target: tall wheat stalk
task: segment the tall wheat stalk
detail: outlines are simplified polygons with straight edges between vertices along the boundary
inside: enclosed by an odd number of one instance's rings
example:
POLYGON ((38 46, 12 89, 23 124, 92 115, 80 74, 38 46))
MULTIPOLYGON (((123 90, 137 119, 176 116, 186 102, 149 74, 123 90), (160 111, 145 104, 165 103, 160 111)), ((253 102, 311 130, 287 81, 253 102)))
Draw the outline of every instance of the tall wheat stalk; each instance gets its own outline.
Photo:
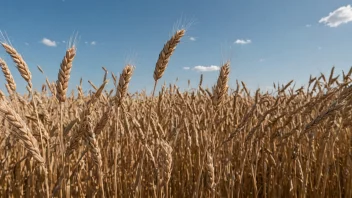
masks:
MULTIPOLYGON (((34 94, 32 86, 32 80, 31 82, 32 77, 31 73, 27 65, 27 64, 19 53, 10 45, 4 42, 1 43, 5 50, 12 58, 19 72, 22 77, 27 83, 28 84, 27 89, 29 89, 29 91, 32 97, 33 97, 34 94)), ((34 109, 35 111, 38 127, 40 123, 35 99, 33 98, 34 109)), ((40 128, 39 129, 41 142, 43 150, 43 156, 45 156, 45 150, 43 144, 42 132, 40 128)), ((47 178, 46 176, 45 178, 47 198, 49 195, 49 188, 47 178)), ((14 87, 13 86, 13 82, 11 82, 12 86, 10 85, 9 85, 11 89, 16 88, 14 87)))
POLYGON ((63 116, 65 105, 66 98, 66 94, 68 87, 68 83, 70 78, 70 74, 72 67, 72 63, 76 54, 76 49, 74 45, 68 49, 67 48, 66 53, 60 65, 60 69, 58 75, 58 79, 56 83, 56 96, 60 104, 60 127, 59 131, 60 131, 59 135, 60 143, 60 149, 62 164, 61 170, 63 174, 65 171, 65 163, 64 159, 65 147, 65 141, 63 137, 64 126, 63 123, 63 116))
MULTIPOLYGON (((169 62, 171 56, 175 50, 177 45, 185 34, 185 30, 181 28, 181 30, 176 31, 174 35, 166 42, 163 48, 159 54, 159 57, 156 63, 156 64, 153 75, 154 81, 154 85, 152 95, 151 97, 153 100, 155 92, 158 80, 162 77, 164 73, 169 62)), ((140 172, 143 168, 143 163, 145 156, 146 151, 144 148, 141 158, 141 162, 139 167, 138 168, 137 179, 136 177, 135 188, 136 188, 140 185, 141 176, 140 172)), ((151 117, 150 112, 151 114, 152 105, 150 105, 149 110, 149 114, 147 123, 147 127, 146 128, 148 132, 149 130, 150 124, 150 120, 149 118, 151 117)), ((137 188, 136 193, 139 192, 137 188)))

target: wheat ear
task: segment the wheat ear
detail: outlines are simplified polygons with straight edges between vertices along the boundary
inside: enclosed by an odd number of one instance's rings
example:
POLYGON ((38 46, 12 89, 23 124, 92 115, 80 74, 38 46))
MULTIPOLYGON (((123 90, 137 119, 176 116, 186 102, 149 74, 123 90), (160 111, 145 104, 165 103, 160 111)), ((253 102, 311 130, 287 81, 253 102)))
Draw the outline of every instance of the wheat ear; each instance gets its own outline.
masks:
POLYGON ((0 89, 0 101, 2 101, 6 99, 5 95, 0 89))
POLYGON ((109 120, 110 115, 111 117, 112 112, 112 108, 109 106, 107 110, 105 111, 97 124, 94 129, 94 133, 95 135, 99 135, 101 133, 108 122, 109 120))
POLYGON ((172 148, 167 142, 163 141, 161 141, 160 144, 160 156, 158 162, 159 163, 158 166, 160 168, 161 172, 161 185, 167 185, 171 177, 172 159, 172 153, 173 149, 172 148))
POLYGON ((11 56, 17 67, 21 75, 25 80, 28 84, 29 87, 32 88, 32 84, 31 79, 32 77, 28 67, 26 63, 20 54, 11 46, 5 43, 2 43, 2 45, 7 53, 11 56))
POLYGON ((13 92, 16 92, 16 84, 10 71, 6 63, 3 59, 0 58, 0 66, 4 74, 4 75, 9 87, 10 87, 13 92))
POLYGON ((209 190, 212 191, 214 190, 214 182, 215 178, 214 171, 214 167, 213 158, 211 154, 207 152, 206 157, 205 169, 206 173, 206 185, 209 190))
POLYGON ((120 74, 119 82, 117 88, 116 97, 116 101, 117 107, 121 105, 123 99, 126 95, 129 83, 131 79, 134 69, 134 67, 130 65, 127 65, 123 70, 121 76, 120 74))
POLYGON ((203 82, 203 74, 201 74, 200 77, 199 87, 201 87, 203 82))
POLYGON ((91 104, 95 103, 100 97, 101 96, 104 89, 104 88, 108 82, 110 80, 105 80, 102 85, 98 88, 96 90, 95 94, 93 95, 88 103, 88 105, 91 104))
POLYGON ((160 143, 160 155, 158 161, 158 167, 160 170, 160 179, 159 177, 160 182, 158 187, 161 188, 162 188, 163 185, 165 188, 165 193, 167 198, 169 194, 168 189, 168 187, 169 181, 171 177, 172 167, 172 152, 173 150, 171 146, 166 142, 162 140, 160 143))
MULTIPOLYGON (((98 179, 100 187, 102 191, 103 195, 102 197, 104 197, 103 181, 102 158, 101 153, 98 142, 95 136, 94 130, 92 124, 91 114, 92 113, 88 112, 84 120, 84 126, 85 130, 84 137, 86 141, 88 148, 92 155, 92 159, 94 163, 96 166, 97 179, 98 179)), ((89 107, 87 111, 90 111, 89 107)))
MULTIPOLYGON (((96 141, 95 135, 93 130, 91 115, 90 113, 87 113, 84 119, 84 124, 83 122, 84 128, 84 136, 88 145, 88 147, 90 151, 92 154, 92 158, 94 163, 97 167, 100 172, 101 170, 102 164, 102 160, 100 151, 97 140, 96 141)), ((88 111, 90 111, 89 109, 88 111)))
POLYGON ((26 124, 16 112, 9 106, 8 105, 6 100, 2 100, 0 104, 0 111, 5 114, 6 119, 8 120, 11 125, 15 127, 16 130, 13 131, 14 135, 21 140, 25 147, 28 151, 39 164, 45 168, 45 161, 43 157, 41 155, 39 149, 38 143, 27 126, 26 124))
POLYGON ((231 63, 227 62, 221 67, 221 70, 218 79, 217 84, 214 91, 213 96, 213 105, 217 107, 220 105, 224 98, 224 97, 228 90, 228 83, 230 68, 230 64, 231 63))
POLYGON ((64 57, 60 66, 60 69, 58 75, 58 80, 56 85, 57 93, 56 95, 58 100, 61 102, 65 102, 66 98, 66 94, 68 87, 68 82, 70 78, 70 74, 73 60, 76 54, 76 50, 74 46, 72 47, 66 51, 66 55, 64 57))
POLYGON ((184 36, 186 30, 182 29, 180 30, 179 30, 173 35, 169 41, 167 41, 159 55, 159 57, 156 64, 153 76, 155 81, 157 81, 162 77, 167 66, 170 58, 171 56, 175 50, 177 45, 180 41, 183 36, 184 36))

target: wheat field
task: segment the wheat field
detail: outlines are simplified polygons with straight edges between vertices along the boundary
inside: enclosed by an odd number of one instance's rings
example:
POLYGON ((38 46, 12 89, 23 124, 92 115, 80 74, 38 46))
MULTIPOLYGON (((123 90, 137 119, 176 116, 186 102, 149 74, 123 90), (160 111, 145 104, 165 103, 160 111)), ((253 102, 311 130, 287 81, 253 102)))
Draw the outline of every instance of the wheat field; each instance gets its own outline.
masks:
POLYGON ((28 93, 21 95, 16 90, 16 84, 6 62, 0 58, 0 65, 7 83, 7 95, 1 92, 0 107, 0 197, 192 197, 352 197, 352 89, 350 85, 352 69, 341 75, 335 75, 333 67, 329 76, 322 75, 315 77, 311 76, 306 87, 293 88, 293 80, 284 85, 274 84, 275 92, 270 93, 257 90, 248 90, 244 82, 237 82, 236 89, 230 89, 228 84, 230 69, 230 61, 222 64, 216 84, 209 89, 202 86, 203 75, 200 76, 198 89, 183 92, 175 85, 157 84, 167 70, 169 60, 186 31, 180 28, 164 45, 159 55, 154 72, 149 74, 154 78, 154 89, 151 95, 143 91, 132 94, 128 92, 129 83, 133 80, 134 65, 126 65, 119 76, 112 75, 103 67, 105 74, 100 85, 91 84, 91 91, 84 96, 81 83, 74 92, 67 93, 70 75, 76 53, 75 45, 71 45, 65 53, 60 66, 57 79, 51 81, 47 79, 40 92, 34 91, 31 72, 25 61, 12 45, 1 42, 3 48, 13 60, 18 71, 26 82, 28 93), (114 90, 105 90, 106 83, 114 83, 114 90), (155 91, 158 86, 162 87, 159 93, 155 91))

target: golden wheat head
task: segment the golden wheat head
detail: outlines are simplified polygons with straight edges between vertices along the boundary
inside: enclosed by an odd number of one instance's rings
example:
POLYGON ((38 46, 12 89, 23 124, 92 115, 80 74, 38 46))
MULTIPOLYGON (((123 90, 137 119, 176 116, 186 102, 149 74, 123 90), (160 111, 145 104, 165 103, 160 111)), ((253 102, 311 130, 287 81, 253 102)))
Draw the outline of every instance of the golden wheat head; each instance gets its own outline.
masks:
POLYGON ((13 92, 16 92, 16 84, 10 71, 6 63, 3 59, 0 58, 0 66, 4 74, 4 75, 9 87, 10 87, 13 92))
POLYGON ((121 76, 120 74, 119 82, 117 87, 116 98, 116 103, 119 107, 121 104, 123 99, 127 93, 128 86, 132 76, 134 69, 134 67, 130 65, 127 65, 123 70, 121 76))
POLYGON ((66 100, 66 94, 68 87, 68 82, 70 78, 70 74, 73 60, 76 54, 76 50, 74 46, 72 47, 66 51, 66 55, 64 57, 60 66, 60 71, 59 69, 57 84, 56 83, 57 95, 56 93, 57 99, 61 102, 65 102, 66 100))
POLYGON ((32 88, 31 77, 32 79, 31 73, 26 63, 20 54, 11 46, 5 43, 2 43, 2 45, 7 53, 11 56, 17 67, 21 75, 25 80, 28 84, 29 88, 32 88))
POLYGON ((14 136, 21 140, 24 146, 35 160, 43 166, 45 162, 43 157, 42 157, 40 153, 39 148, 37 141, 33 136, 30 130, 27 126, 26 124, 16 112, 8 105, 6 100, 2 100, 0 103, 0 112, 4 113, 5 117, 8 121, 14 128, 13 132, 14 136))
POLYGON ((180 30, 179 30, 173 35, 169 41, 167 41, 159 55, 158 61, 157 61, 154 72, 153 77, 155 81, 159 80, 163 75, 168 64, 169 60, 171 56, 175 50, 177 45, 180 41, 183 36, 184 36, 186 30, 182 29, 180 30))
POLYGON ((228 62, 226 62, 221 68, 217 83, 217 84, 214 90, 213 97, 213 102, 214 106, 218 106, 223 100, 228 90, 228 83, 230 68, 230 63, 228 62))

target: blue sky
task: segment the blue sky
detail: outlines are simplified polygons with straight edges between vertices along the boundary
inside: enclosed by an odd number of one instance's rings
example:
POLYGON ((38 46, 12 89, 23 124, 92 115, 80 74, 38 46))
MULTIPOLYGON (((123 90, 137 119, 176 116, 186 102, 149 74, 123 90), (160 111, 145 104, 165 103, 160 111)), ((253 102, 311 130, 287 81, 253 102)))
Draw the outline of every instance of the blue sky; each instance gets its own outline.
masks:
MULTIPOLYGON (((70 89, 75 88, 79 83, 80 77, 83 77, 84 89, 90 89, 88 79, 100 86, 103 76, 102 65, 115 74, 121 72, 126 63, 133 63, 136 67, 130 86, 130 91, 133 92, 144 89, 151 90, 153 86, 153 72, 158 55, 164 44, 171 36, 175 27, 187 26, 186 35, 178 46, 160 83, 173 83, 179 77, 177 85, 185 89, 189 78, 193 87, 197 86, 200 74, 204 73, 204 85, 210 87, 215 83, 218 75, 217 67, 227 60, 231 60, 230 86, 235 87, 236 79, 243 81, 253 90, 259 87, 263 90, 271 86, 273 82, 288 83, 292 78, 300 85, 306 83, 310 74, 317 75, 321 72, 328 74, 334 64, 338 73, 342 70, 348 71, 352 63, 352 9, 348 0, 333 1, 329 0, 302 0, 288 1, 276 0, 260 1, 249 0, 245 1, 233 0, 180 0, 176 1, 162 0, 135 1, 87 0, 83 1, 73 0, 1 0, 2 15, 0 19, 0 30, 6 33, 14 47, 20 52, 28 64, 32 73, 34 86, 39 89, 46 79, 36 68, 37 64, 41 66, 51 81, 56 81, 59 66, 67 48, 67 42, 76 30, 80 38, 77 44, 78 49, 71 74, 70 89), (196 69, 207 70, 212 67, 216 70, 202 72, 196 69)), ((9 65, 20 93, 25 91, 24 83, 10 58, 1 48, 0 55, 9 65)), ((5 79, 0 77, 0 88, 4 90, 5 79)), ((113 87, 111 81, 109 87, 113 87)))

